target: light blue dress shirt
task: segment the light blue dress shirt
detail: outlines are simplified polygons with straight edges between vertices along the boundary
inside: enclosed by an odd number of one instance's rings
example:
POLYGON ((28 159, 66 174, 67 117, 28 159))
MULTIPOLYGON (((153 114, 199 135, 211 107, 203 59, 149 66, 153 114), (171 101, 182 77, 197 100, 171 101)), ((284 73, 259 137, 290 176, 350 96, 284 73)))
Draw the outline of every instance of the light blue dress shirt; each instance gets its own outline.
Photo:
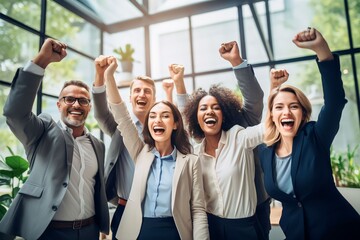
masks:
POLYGON ((144 217, 156 218, 163 217, 171 217, 172 215, 171 205, 172 185, 176 161, 176 149, 175 146, 173 152, 169 155, 161 157, 158 151, 154 148, 152 152, 155 158, 151 166, 148 178, 147 183, 146 195, 143 204, 143 209, 144 217))
POLYGON ((291 180, 289 181, 291 178, 291 168, 292 156, 291 154, 287 156, 283 157, 280 157, 275 154, 274 160, 275 162, 274 168, 275 167, 276 182, 279 189, 284 192, 288 194, 293 194, 293 187, 292 182, 291 180))

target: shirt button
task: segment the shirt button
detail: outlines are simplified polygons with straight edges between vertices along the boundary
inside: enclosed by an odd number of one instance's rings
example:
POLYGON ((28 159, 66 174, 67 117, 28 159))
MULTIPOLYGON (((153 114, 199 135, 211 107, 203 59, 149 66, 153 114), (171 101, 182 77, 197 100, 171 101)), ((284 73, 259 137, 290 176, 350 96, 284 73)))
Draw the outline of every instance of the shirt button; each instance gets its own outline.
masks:
POLYGON ((112 162, 111 161, 110 166, 113 166, 114 164, 114 162, 112 162))
POLYGON ((65 182, 62 184, 64 188, 65 188, 69 185, 65 182))
POLYGON ((52 210, 55 211, 57 211, 58 208, 56 206, 52 206, 52 210))
POLYGON ((299 201, 298 203, 298 207, 301 208, 302 206, 302 205, 299 201))

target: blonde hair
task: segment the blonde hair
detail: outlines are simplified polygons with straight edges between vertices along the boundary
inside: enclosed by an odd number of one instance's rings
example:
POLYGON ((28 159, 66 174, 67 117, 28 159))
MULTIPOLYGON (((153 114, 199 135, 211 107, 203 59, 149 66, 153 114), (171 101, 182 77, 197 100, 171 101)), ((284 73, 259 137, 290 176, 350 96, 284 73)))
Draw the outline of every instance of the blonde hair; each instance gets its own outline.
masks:
POLYGON ((277 129, 275 124, 272 119, 272 109, 274 104, 274 100, 277 95, 281 92, 289 92, 294 94, 299 102, 301 106, 303 113, 303 119, 299 129, 302 127, 310 120, 312 109, 311 103, 304 93, 299 89, 293 86, 289 85, 281 85, 281 86, 272 90, 269 96, 268 100, 267 109, 267 113, 265 121, 265 131, 264 142, 268 147, 280 141, 281 136, 279 131, 277 129))

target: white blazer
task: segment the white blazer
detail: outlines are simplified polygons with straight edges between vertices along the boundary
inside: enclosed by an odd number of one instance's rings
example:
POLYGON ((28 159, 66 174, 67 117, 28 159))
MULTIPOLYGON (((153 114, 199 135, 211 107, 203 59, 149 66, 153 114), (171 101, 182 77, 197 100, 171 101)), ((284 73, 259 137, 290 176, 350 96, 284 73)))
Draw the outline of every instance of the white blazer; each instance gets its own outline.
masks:
MULTIPOLYGON (((172 185, 172 200, 171 204, 173 217, 181 239, 209 239, 208 223, 204 205, 204 195, 201 166, 198 157, 192 154, 185 155, 177 151, 177 155, 175 168, 172 185)), ((117 104, 110 104, 111 109, 118 124, 118 129, 123 136, 125 145, 135 163, 135 172, 131 191, 116 236, 117 239, 137 239, 141 228, 143 215, 141 206, 145 195, 148 176, 154 156, 148 145, 144 143, 138 135, 136 128, 131 119, 124 102, 117 104)))

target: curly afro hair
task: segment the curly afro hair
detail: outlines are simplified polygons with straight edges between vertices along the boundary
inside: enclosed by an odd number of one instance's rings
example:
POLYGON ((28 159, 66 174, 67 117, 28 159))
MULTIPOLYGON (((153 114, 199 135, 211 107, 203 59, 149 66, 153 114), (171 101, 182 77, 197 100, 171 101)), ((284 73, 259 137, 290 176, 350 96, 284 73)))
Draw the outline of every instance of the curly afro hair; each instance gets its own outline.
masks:
POLYGON ((238 95, 237 95, 231 90, 218 84, 210 86, 209 92, 201 88, 197 89, 191 96, 185 107, 184 113, 189 132, 192 137, 197 140, 202 140, 205 136, 203 130, 201 129, 197 119, 197 115, 199 104, 202 98, 208 95, 212 96, 216 98, 221 109, 223 115, 222 130, 226 131, 228 130, 239 122, 240 113, 242 109, 242 102, 238 95))

